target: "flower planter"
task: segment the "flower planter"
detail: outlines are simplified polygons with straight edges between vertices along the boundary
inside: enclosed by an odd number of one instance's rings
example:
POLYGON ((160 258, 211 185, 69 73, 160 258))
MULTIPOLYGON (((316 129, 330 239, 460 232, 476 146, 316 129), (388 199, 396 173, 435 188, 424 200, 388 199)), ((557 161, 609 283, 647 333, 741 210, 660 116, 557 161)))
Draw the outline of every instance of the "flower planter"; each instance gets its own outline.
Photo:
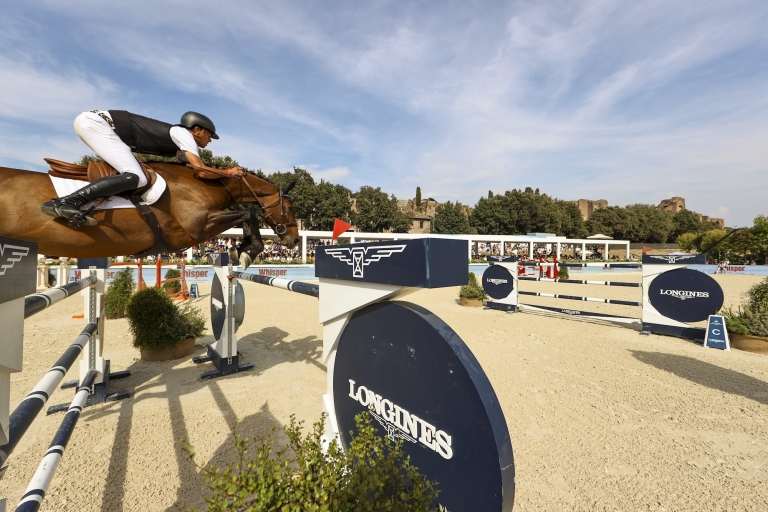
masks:
POLYGON ((141 358, 142 361, 164 361, 184 358, 189 356, 194 352, 195 344, 195 338, 188 338, 171 347, 154 348, 148 347, 144 347, 140 348, 141 358))
POLYGON ((732 349, 733 348, 746 351, 762 353, 768 353, 768 337, 763 337, 739 334, 728 331, 729 338, 732 349))
POLYGON ((459 302, 461 306, 472 307, 483 307, 483 300, 476 298, 468 298, 460 297, 459 302))

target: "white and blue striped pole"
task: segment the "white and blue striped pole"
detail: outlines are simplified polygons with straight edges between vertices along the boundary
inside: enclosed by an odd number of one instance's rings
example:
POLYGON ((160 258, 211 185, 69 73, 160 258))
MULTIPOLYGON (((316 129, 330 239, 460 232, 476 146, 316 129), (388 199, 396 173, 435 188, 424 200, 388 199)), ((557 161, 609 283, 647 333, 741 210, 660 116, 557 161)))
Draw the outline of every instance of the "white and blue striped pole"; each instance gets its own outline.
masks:
POLYGON ((84 347, 92 338, 97 328, 97 323, 89 323, 70 346, 10 415, 9 428, 9 442, 0 447, 0 466, 1 468, 18 443, 23 437, 52 394, 56 389, 72 365, 79 357, 84 347))
POLYGON ((283 278, 263 276, 256 274, 250 274, 237 271, 233 271, 228 274, 236 278, 270 286, 287 290, 306 295, 312 296, 318 298, 319 296, 319 285, 293 280, 283 278))
POLYGON ((80 414, 94 384, 98 371, 90 370, 86 375, 75 396, 51 444, 31 480, 21 500, 16 509, 17 512, 35 512, 39 510, 43 499, 78 421, 80 414))
POLYGON ((31 295, 25 298, 24 307, 24 317, 25 319, 72 295, 73 294, 97 284, 97 276, 92 275, 65 285, 31 295))
POLYGON ((517 293, 520 295, 546 297, 560 299, 583 301, 632 306, 642 306, 642 302, 619 300, 615 299, 595 298, 578 296, 544 293, 540 292, 518 291, 517 293))

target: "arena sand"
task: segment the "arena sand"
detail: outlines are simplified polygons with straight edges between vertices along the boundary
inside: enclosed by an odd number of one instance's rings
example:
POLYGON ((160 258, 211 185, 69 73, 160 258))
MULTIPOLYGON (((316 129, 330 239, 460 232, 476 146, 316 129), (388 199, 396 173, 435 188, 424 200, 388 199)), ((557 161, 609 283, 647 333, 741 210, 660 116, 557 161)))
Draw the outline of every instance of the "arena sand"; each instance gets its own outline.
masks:
MULTIPOLYGON (((722 352, 671 337, 643 336, 630 329, 532 314, 511 314, 456 305, 457 288, 418 291, 406 298, 437 313, 460 334, 483 366, 502 404, 512 438, 517 476, 515 511, 635 511, 768 510, 768 356, 737 351, 722 352)), ((125 319, 107 321, 107 353, 115 370, 132 370, 132 377, 112 384, 133 391, 132 399, 85 409, 44 503, 43 511, 158 511, 205 507, 206 483, 180 448, 179 438, 187 438, 196 447, 198 461, 221 465, 234 462, 229 426, 239 417, 240 431, 258 437, 287 423, 291 413, 310 424, 318 419, 327 378, 321 361, 322 331, 317 321, 317 299, 245 282, 248 314, 239 332, 244 359, 255 364, 255 370, 202 383, 197 376, 211 365, 196 366, 189 360, 143 364, 132 346, 125 319)), ((70 318, 81 311, 82 299, 73 297, 27 320, 23 372, 12 376, 12 404, 17 404, 83 328, 83 321, 70 318)), ((0 492, 14 508, 64 416, 40 416, 10 459, 10 468, 0 483, 0 492)), ((567 290, 570 294, 632 299, 640 295, 637 289, 523 282, 522 289, 567 290)), ((638 316, 638 308, 527 297, 532 302, 638 316)), ((728 304, 737 304, 741 293, 760 278, 748 276, 717 276, 725 291, 728 304)), ((49 404, 69 402, 73 393, 57 390, 49 404)), ((639 274, 617 274, 613 280, 639 280, 639 274)), ((208 315, 208 296, 197 301, 208 315)), ((75 369, 66 378, 78 377, 75 369)))

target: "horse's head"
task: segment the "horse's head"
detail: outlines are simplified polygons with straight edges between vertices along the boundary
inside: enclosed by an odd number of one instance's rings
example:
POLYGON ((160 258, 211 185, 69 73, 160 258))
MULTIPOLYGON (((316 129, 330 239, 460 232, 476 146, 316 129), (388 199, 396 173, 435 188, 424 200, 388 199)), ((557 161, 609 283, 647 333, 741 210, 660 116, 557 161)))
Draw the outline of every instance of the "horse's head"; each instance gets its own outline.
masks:
POLYGON ((249 173, 243 177, 261 206, 262 210, 261 215, 265 222, 280 237, 282 245, 292 248, 299 244, 299 234, 293 208, 293 203, 288 193, 295 185, 295 181, 284 187, 278 187, 263 180, 254 174, 249 173), (268 195, 262 196, 257 196, 255 190, 263 188, 262 183, 268 183, 268 195))

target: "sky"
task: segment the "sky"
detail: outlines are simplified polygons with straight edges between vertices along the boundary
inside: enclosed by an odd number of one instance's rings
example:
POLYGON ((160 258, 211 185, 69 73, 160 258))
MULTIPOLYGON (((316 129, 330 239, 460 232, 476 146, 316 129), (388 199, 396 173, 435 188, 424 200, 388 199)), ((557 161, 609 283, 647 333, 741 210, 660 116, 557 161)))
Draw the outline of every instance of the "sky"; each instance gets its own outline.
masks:
POLYGON ((529 186, 561 199, 606 199, 610 205, 654 204, 673 196, 685 197, 688 209, 725 220, 728 226, 750 226, 755 215, 768 213, 768 2, 758 1, 482 1, 412 1, 148 2, 60 1, 0 2, 0 166, 45 171, 44 156, 71 161, 91 152, 74 133, 71 122, 83 110, 119 108, 172 123, 190 109, 213 119, 221 139, 208 146, 215 154, 232 156, 242 165, 269 173, 303 167, 314 176, 355 189, 368 184, 407 200, 419 185, 425 197, 474 205, 481 196, 529 186))

